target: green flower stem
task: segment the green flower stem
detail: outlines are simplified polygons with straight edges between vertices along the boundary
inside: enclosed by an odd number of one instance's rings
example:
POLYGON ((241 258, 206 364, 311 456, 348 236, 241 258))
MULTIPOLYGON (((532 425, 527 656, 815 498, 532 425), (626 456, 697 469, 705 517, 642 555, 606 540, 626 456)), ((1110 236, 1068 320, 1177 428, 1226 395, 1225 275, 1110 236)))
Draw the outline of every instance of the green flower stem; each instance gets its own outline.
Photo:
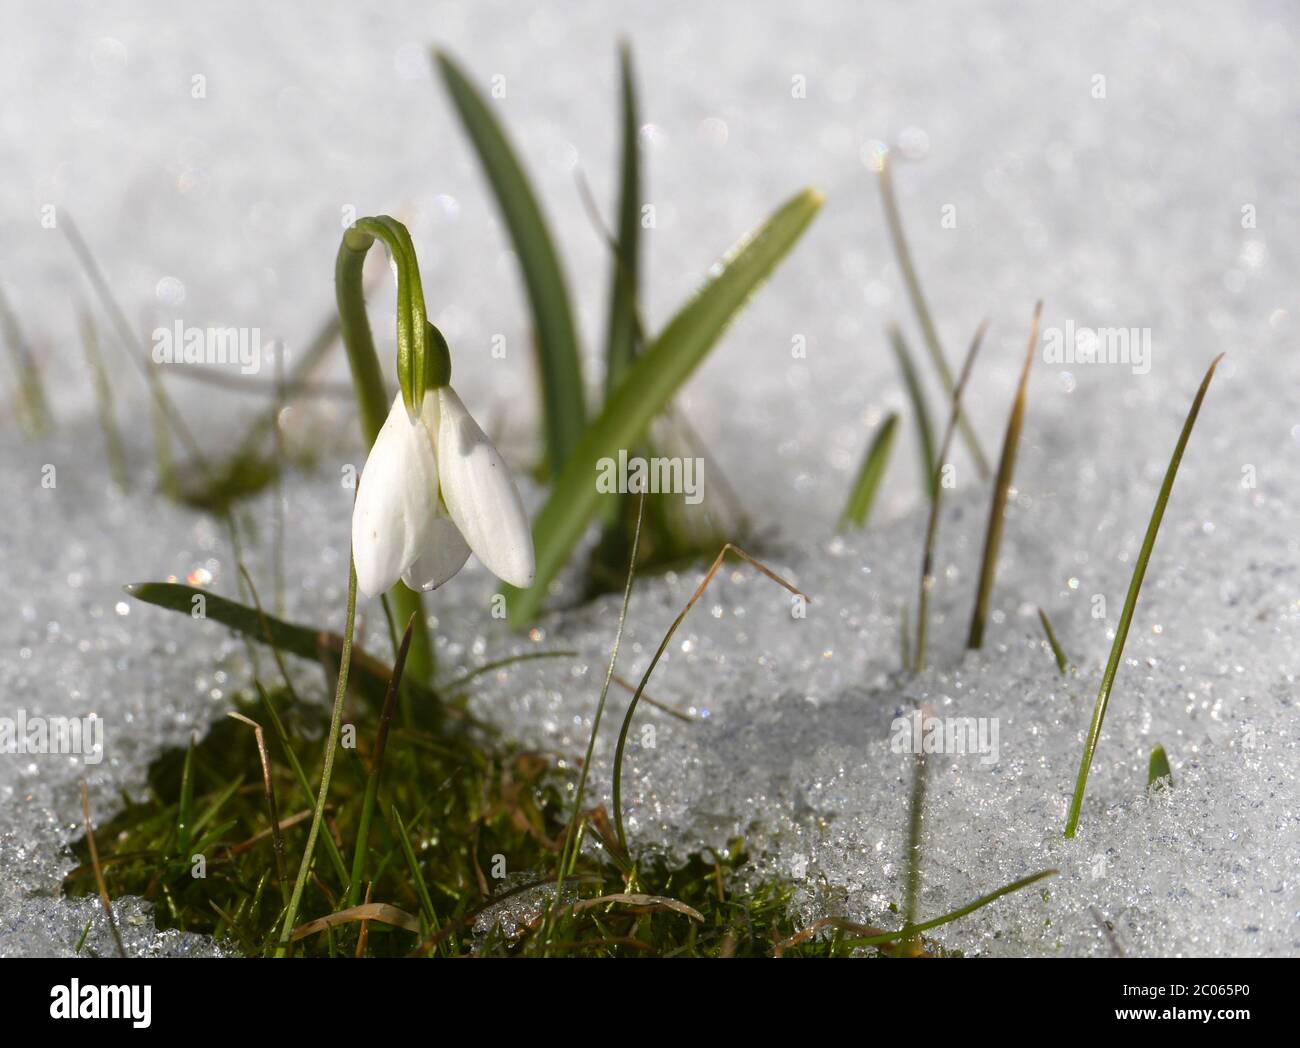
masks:
POLYGON ((326 740, 322 776, 306 846, 282 926, 277 956, 283 956, 290 944, 307 877, 312 865, 323 819, 341 727, 344 700, 347 690, 354 629, 357 585, 355 566, 350 557, 346 620, 336 691, 328 736, 326 740))
MULTIPOLYGON (((423 299, 413 253, 403 227, 393 219, 361 219, 343 235, 336 262, 336 294, 343 340, 348 354, 367 449, 372 446, 388 415, 390 404, 367 316, 362 280, 365 255, 376 239, 383 239, 398 267, 398 318, 399 372, 405 376, 403 390, 408 408, 423 400, 427 330, 423 299)), ((432 681, 435 665, 432 645, 420 595, 399 582, 388 593, 398 622, 417 616, 406 671, 420 685, 432 681)))

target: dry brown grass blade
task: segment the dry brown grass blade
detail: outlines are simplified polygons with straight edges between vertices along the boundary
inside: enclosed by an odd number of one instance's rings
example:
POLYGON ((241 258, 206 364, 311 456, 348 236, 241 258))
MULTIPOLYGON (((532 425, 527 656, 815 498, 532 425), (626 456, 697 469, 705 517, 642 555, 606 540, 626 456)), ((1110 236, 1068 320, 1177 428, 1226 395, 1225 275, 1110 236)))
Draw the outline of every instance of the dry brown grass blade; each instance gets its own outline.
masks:
POLYGON ((127 956, 115 918, 99 859, 98 851, 93 829, 89 805, 88 782, 83 779, 81 783, 80 794, 89 853, 100 900, 108 921, 119 955, 124 958, 127 956))
POLYGON ((615 893, 602 896, 577 900, 569 908, 571 913, 575 914, 607 904, 620 904, 634 907, 637 912, 648 912, 669 911, 684 915, 697 922, 704 923, 704 917, 696 910, 683 902, 667 897, 636 893, 615 893))
POLYGON ((1026 406, 1027 384, 1035 348, 1037 344, 1043 304, 1040 300, 1035 307, 1029 341, 1013 407, 1008 423, 993 492, 983 554, 979 586, 966 647, 973 649, 981 647, 986 623, 1005 520, 1005 511, 1012 482, 1026 406))
POLYGON ((262 728, 257 722, 236 711, 229 711, 228 716, 253 728, 261 766, 265 795, 269 813, 270 831, 272 835, 277 874, 284 900, 287 904, 288 881, 285 863, 286 847, 279 817, 269 757, 262 728))
POLYGON ((820 931, 829 928, 860 936, 871 936, 885 934, 883 930, 872 926, 858 924, 839 917, 819 919, 788 938, 777 942, 773 950, 773 956, 779 958, 783 956, 785 949, 803 944, 813 939, 820 931))
POLYGON ((377 921, 412 932, 418 933, 420 929, 418 917, 389 904, 372 902, 332 913, 295 928, 291 936, 294 942, 337 925, 360 921, 377 921))

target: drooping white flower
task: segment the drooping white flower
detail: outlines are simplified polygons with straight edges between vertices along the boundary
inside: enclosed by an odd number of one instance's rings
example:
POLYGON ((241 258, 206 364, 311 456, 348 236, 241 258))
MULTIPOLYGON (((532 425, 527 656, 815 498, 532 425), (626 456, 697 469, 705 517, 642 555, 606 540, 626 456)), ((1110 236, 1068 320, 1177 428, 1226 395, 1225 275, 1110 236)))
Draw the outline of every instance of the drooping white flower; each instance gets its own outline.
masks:
POLYGON ((418 418, 411 420, 399 393, 374 444, 362 474, 353 513, 353 550, 359 590, 369 598, 387 591, 400 578, 409 588, 428 591, 456 575, 472 552, 501 580, 521 588, 532 584, 535 568, 532 538, 523 506, 507 465, 449 385, 426 391, 418 418))

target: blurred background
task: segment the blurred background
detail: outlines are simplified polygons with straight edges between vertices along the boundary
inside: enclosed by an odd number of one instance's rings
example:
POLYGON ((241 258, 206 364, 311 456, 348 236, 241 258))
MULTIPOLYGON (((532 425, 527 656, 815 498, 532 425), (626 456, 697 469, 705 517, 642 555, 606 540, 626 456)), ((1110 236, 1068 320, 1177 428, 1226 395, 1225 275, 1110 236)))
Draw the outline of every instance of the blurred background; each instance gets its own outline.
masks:
MULTIPOLYGON (((1150 327, 1154 360, 1145 377, 1119 367, 1036 367, 1030 413, 1041 428, 1064 416, 1073 439, 1153 410, 1175 421, 1213 353, 1232 350, 1223 373, 1280 392, 1271 375, 1294 377, 1295 255, 1300 223, 1293 178, 1300 156, 1295 13, 1287 4, 980 3, 955 12, 948 4, 602 3, 232 4, 205 11, 164 3, 5 3, 0 103, 1 285, 36 352, 62 418, 92 405, 89 383, 60 381, 60 368, 81 363, 76 307, 93 300, 62 231, 44 227, 50 213, 74 218, 141 334, 158 325, 247 326, 298 351, 333 310, 332 269, 345 214, 392 213, 407 220, 419 251, 430 312, 456 351, 458 387, 517 454, 531 455, 537 430, 527 302, 494 204, 429 58, 433 45, 446 48, 487 93, 528 168, 558 240, 595 384, 607 308, 609 255, 576 189, 580 171, 610 223, 616 196, 617 42, 630 40, 641 97, 645 200, 656 214, 643 240, 643 310, 653 331, 675 311, 722 252, 799 187, 817 185, 829 198, 821 218, 690 383, 682 403, 721 466, 758 516, 787 527, 836 510, 871 430, 887 410, 907 408, 882 328, 899 320, 922 352, 887 237, 870 157, 881 142, 895 150, 897 192, 917 265, 954 367, 981 318, 993 325, 967 404, 994 455, 1035 299, 1046 300, 1045 325, 1150 327), (506 358, 491 357, 493 336, 506 337, 506 358)), ((257 401, 168 378, 170 388, 213 443, 257 401)), ((146 403, 141 381, 100 320, 123 414, 146 403)), ((899 512, 919 491, 911 450, 886 487, 884 512, 899 512)), ((1262 453, 1295 452, 1294 420, 1254 434, 1262 453)), ((391 289, 375 294, 372 321, 381 341, 392 337, 391 289)), ((312 409, 347 414, 346 401, 312 409)), ((331 373, 347 375, 338 351, 331 373)))

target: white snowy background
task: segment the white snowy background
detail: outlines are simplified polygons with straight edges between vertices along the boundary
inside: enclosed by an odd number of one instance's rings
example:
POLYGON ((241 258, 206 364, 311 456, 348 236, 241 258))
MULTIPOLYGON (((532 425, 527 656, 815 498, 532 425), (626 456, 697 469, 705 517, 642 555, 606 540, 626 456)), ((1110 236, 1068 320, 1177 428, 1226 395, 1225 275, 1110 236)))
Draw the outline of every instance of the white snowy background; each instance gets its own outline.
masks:
MULTIPOLYGON (((792 620, 786 596, 748 570, 726 571, 677 636, 650 692, 698 714, 692 726, 646 711, 657 745, 630 753, 626 794, 633 840, 683 853, 747 835, 756 874, 794 878, 801 914, 887 922, 900 896, 910 762, 889 751, 890 720, 924 702, 940 714, 999 718, 1000 758, 933 761, 921 915, 934 916, 1033 870, 1056 865, 1061 875, 941 931, 944 944, 980 954, 1293 954, 1300 945, 1296 679, 1300 596, 1294 492, 1300 479, 1300 369, 1296 354, 1300 123, 1296 12, 1286 3, 527 4, 5 3, 0 48, 0 282, 38 356, 58 425, 52 437, 26 440, 7 407, 0 425, 0 469, 7 497, 0 551, 9 612, 0 617, 0 716, 97 713, 107 724, 107 759, 94 769, 64 757, 0 755, 0 954, 69 952, 98 904, 55 898, 80 822, 77 785, 87 771, 101 821, 160 751, 221 716, 249 675, 240 648, 218 629, 129 601, 123 582, 205 573, 216 592, 235 594, 234 561, 219 524, 156 495, 146 392, 96 305, 135 484, 128 498, 112 490, 77 331, 78 310, 94 301, 53 214, 77 221, 142 336, 155 325, 246 326, 300 349, 333 308, 332 268, 346 209, 402 216, 416 238, 431 315, 454 347, 457 388, 518 464, 537 450, 527 306, 494 204, 428 59, 432 44, 449 48, 484 89, 499 75, 506 95, 493 103, 526 163, 559 241, 596 391, 609 262, 574 186, 580 168, 608 216, 615 192, 617 41, 632 42, 642 106, 646 198, 657 218, 645 237, 643 310, 652 329, 668 319, 726 248, 799 187, 817 185, 828 201, 809 233, 688 385, 679 402, 765 537, 756 550, 814 597, 807 620, 792 620), (912 681, 898 674, 899 612, 914 599, 924 521, 911 419, 882 330, 898 320, 921 351, 865 158, 880 141, 896 148, 896 186, 917 263, 953 364, 981 318, 993 325, 966 400, 987 451, 997 453, 1035 299, 1045 300, 1044 326, 1149 328, 1152 368, 1036 364, 988 642, 976 656, 962 653, 989 498, 960 446, 940 544, 930 672, 912 681), (1206 365, 1225 350, 1170 503, 1099 748, 1077 841, 1060 839, 1083 737, 1137 548, 1180 424, 1206 365), (867 534, 838 540, 833 528, 863 449, 888 410, 904 413, 903 435, 867 534), (1169 751, 1177 788, 1154 799, 1145 793, 1146 756, 1157 742, 1169 751), (1079 675, 1062 679, 1040 639, 1036 607, 1046 607, 1079 675), (40 487, 44 465, 57 466, 57 488, 40 487)), ((577 647, 580 660, 530 663, 483 680, 475 708, 523 741, 572 759, 584 745, 618 608, 612 600, 546 618, 533 636, 512 637, 486 614, 493 581, 475 564, 430 602, 445 668, 532 648, 577 647)), ((288 438, 316 444, 318 465, 287 482, 289 616, 338 626, 344 597, 350 497, 338 476, 361 455, 348 402, 295 405, 284 420, 288 438)), ((697 580, 696 572, 638 583, 620 673, 635 678, 697 580)), ((263 400, 168 376, 168 386, 213 454, 228 448, 263 400)), ((209 951, 200 939, 158 934, 140 903, 118 901, 133 952, 209 951)), ((249 568, 268 589, 271 496, 250 504, 249 568)), ((606 802, 618 695, 591 781, 606 802)), ((391 291, 382 291, 371 320, 391 342, 391 291)), ((111 949, 97 918, 87 948, 111 949)))

